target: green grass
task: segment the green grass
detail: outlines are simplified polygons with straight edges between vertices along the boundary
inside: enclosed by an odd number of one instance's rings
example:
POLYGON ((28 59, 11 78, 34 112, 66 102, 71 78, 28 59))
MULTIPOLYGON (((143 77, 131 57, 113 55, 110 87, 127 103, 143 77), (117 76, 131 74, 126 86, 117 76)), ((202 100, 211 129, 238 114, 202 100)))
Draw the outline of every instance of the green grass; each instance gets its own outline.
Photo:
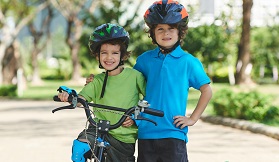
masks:
POLYGON ((65 81, 45 81, 40 85, 35 85, 29 84, 27 88, 23 92, 23 96, 18 97, 18 99, 22 99, 39 100, 52 100, 52 99, 55 94, 56 96, 58 92, 57 89, 61 86, 66 86, 72 89, 74 89, 78 92, 80 91, 83 86, 84 85, 79 84, 75 84, 65 81))

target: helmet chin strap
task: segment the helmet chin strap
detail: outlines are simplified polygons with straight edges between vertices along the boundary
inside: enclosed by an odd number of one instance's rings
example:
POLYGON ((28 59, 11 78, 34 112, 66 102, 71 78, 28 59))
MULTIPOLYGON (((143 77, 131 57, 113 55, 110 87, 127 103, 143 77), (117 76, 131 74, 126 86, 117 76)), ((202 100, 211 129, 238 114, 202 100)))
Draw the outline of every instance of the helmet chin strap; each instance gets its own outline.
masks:
MULTIPOLYGON (((119 66, 124 65, 124 62, 121 60, 119 63, 114 69, 110 70, 106 70, 105 75, 104 81, 103 84, 101 93, 100 98, 103 98, 105 90, 108 77, 108 73, 117 69, 119 66)), ((101 64, 99 60, 99 66, 100 68, 104 68, 101 64)))
POLYGON ((156 42, 156 43, 160 49, 160 52, 164 54, 166 54, 172 52, 176 47, 180 45, 180 41, 178 40, 171 48, 167 48, 163 47, 156 42))

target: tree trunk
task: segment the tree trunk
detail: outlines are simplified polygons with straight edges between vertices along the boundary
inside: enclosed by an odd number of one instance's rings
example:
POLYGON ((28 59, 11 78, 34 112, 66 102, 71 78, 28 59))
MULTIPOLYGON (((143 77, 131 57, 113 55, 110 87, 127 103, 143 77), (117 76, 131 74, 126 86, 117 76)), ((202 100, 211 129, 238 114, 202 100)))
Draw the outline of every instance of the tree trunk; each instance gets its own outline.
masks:
POLYGON ((83 22, 76 17, 69 17, 68 20, 68 25, 67 29, 66 42, 67 44, 70 48, 72 62, 73 68, 72 76, 71 77, 71 81, 76 82, 76 81, 80 81, 81 77, 80 70, 81 66, 79 60, 78 53, 80 48, 80 44, 79 39, 81 38, 82 32, 83 22))
POLYGON ((252 69, 247 69, 247 68, 251 67, 250 58, 251 60, 250 47, 250 27, 251 15, 251 11, 253 4, 253 0, 243 0, 243 11, 242 30, 240 43, 238 49, 238 57, 236 67, 236 84, 249 84, 252 82, 250 74, 250 70, 252 69))
POLYGON ((10 55, 7 55, 7 52, 13 50, 11 47, 12 47, 12 42, 13 44, 14 38, 12 36, 12 31, 8 25, 6 24, 4 24, 4 26, 2 28, 3 33, 2 38, 2 42, 0 44, 0 85, 4 84, 12 84, 6 82, 10 79, 6 78, 9 77, 4 75, 6 74, 2 73, 8 69, 4 69, 5 66, 6 68, 7 57, 10 55), (5 79, 5 83, 4 82, 5 79))
POLYGON ((17 71, 20 66, 20 56, 16 42, 15 42, 6 49, 2 64, 2 73, 4 77, 3 78, 3 84, 11 84, 13 83, 13 79, 16 79, 17 71))
POLYGON ((33 47, 31 59, 33 70, 32 79, 31 81, 33 85, 38 85, 42 84, 42 80, 40 76, 39 66, 38 61, 38 56, 43 50, 46 46, 51 37, 50 30, 50 24, 53 17, 53 11, 51 7, 49 6, 48 6, 46 12, 47 10, 47 15, 45 15, 42 19, 41 26, 37 28, 35 26, 35 21, 29 24, 28 27, 29 31, 31 34, 33 38, 33 47), (45 41, 43 43, 42 40, 44 34, 47 36, 45 41))
POLYGON ((79 81, 81 78, 80 69, 81 67, 78 56, 78 52, 80 48, 80 47, 79 43, 76 43, 73 47, 71 53, 72 62, 73 66, 73 70, 71 80, 74 81, 79 81))
POLYGON ((40 52, 38 48, 36 47, 38 46, 35 46, 32 52, 32 57, 31 55, 32 61, 31 59, 33 70, 32 79, 31 81, 33 85, 41 85, 42 83, 42 82, 39 71, 38 59, 37 57, 40 52))
POLYGON ((272 70, 273 74, 273 79, 274 81, 278 81, 278 70, 277 66, 273 66, 272 70))

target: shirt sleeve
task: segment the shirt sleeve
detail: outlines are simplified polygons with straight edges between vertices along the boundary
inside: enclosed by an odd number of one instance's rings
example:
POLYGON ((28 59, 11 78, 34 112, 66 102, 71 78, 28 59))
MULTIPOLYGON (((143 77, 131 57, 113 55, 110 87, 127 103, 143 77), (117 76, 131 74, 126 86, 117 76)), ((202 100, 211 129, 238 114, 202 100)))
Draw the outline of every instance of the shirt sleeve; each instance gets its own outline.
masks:
POLYGON ((93 100, 94 96, 93 95, 95 94, 91 93, 95 91, 94 81, 92 82, 91 82, 84 87, 79 93, 79 95, 83 96, 87 101, 88 102, 94 101, 93 100))
POLYGON ((189 81, 190 85, 190 87, 192 87, 199 90, 202 85, 206 84, 210 84, 210 78, 209 78, 204 70, 203 66, 200 61, 196 58, 191 62, 190 66, 192 67, 188 69, 191 69, 190 76, 191 76, 189 81))
POLYGON ((133 68, 142 73, 143 73, 143 69, 144 71, 143 66, 143 62, 145 62, 141 60, 143 59, 141 55, 139 56, 138 57, 136 61, 136 63, 133 68))
POLYGON ((137 77, 137 86, 140 93, 140 95, 141 93, 144 97, 146 93, 146 81, 142 73, 139 72, 138 76, 137 77))

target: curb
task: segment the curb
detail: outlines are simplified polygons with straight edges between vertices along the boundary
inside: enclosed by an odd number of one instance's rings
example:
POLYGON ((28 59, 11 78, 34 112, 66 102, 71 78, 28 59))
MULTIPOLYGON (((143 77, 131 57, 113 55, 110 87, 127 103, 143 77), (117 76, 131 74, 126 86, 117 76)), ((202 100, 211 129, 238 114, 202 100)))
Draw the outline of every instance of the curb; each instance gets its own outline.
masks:
POLYGON ((265 125, 263 124, 258 123, 254 123, 249 121, 237 119, 228 118, 224 117, 216 116, 202 115, 200 119, 205 122, 211 123, 214 124, 227 126, 238 129, 242 130, 246 130, 255 133, 262 134, 275 139, 279 140, 279 128, 265 125))

